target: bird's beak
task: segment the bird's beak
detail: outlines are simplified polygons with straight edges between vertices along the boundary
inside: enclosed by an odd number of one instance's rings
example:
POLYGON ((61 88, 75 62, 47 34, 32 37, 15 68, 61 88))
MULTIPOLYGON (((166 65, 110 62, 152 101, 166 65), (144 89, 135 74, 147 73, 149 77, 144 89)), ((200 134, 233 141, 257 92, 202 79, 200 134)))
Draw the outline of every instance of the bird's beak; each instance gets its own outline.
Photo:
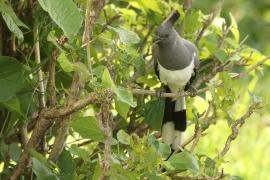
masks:
POLYGON ((155 44, 159 43, 162 39, 162 38, 156 35, 155 37, 154 35, 153 43, 155 44))

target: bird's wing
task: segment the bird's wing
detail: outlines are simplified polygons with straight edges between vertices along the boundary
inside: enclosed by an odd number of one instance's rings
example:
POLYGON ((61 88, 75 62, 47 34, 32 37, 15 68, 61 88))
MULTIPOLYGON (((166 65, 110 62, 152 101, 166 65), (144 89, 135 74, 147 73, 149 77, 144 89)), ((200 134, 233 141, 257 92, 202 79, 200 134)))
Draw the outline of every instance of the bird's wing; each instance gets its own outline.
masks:
POLYGON ((158 64, 158 52, 159 54, 158 50, 159 52, 158 47, 157 45, 153 45, 152 51, 154 64, 154 68, 155 72, 159 79, 160 79, 159 75, 158 64))

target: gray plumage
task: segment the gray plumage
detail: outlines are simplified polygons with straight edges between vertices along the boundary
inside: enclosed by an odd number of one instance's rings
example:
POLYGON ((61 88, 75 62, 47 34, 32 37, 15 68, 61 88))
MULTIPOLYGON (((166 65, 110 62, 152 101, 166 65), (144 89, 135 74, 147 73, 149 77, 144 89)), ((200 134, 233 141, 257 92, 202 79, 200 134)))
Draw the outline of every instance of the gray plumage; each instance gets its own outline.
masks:
POLYGON ((173 24, 170 19, 166 19, 158 28, 156 32, 156 34, 153 41, 158 43, 154 45, 153 50, 153 54, 155 63, 159 62, 164 68, 171 70, 180 70, 188 66, 190 63, 193 57, 193 56, 195 52, 196 56, 194 60, 196 70, 197 69, 199 68, 199 53, 197 47, 191 42, 181 37, 180 36, 177 32, 173 26, 173 24))
MULTIPOLYGON (((155 36, 153 42, 154 42, 152 50, 154 60, 154 64, 156 73, 160 80, 165 86, 166 92, 177 92, 183 90, 187 90, 190 85, 194 79, 197 71, 199 67, 199 53, 197 47, 191 42, 181 37, 177 32, 173 26, 176 21, 180 15, 176 10, 157 28, 155 36)), ((165 107, 163 120, 162 127, 162 138, 164 142, 171 146, 173 150, 179 149, 181 145, 182 141, 182 135, 186 128, 186 110, 185 97, 181 97, 176 99, 165 98, 165 107)))

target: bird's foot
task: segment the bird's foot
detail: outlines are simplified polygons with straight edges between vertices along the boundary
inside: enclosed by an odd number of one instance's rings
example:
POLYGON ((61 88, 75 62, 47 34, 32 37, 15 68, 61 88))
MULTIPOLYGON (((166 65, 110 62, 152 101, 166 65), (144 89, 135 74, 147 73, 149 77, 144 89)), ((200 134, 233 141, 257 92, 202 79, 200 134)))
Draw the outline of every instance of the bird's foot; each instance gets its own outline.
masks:
POLYGON ((161 97, 162 93, 166 92, 164 87, 162 86, 158 89, 156 89, 156 95, 159 99, 161 97))
POLYGON ((190 96, 195 97, 197 94, 197 89, 194 87, 190 85, 189 85, 187 89, 188 90, 184 89, 190 93, 190 96))

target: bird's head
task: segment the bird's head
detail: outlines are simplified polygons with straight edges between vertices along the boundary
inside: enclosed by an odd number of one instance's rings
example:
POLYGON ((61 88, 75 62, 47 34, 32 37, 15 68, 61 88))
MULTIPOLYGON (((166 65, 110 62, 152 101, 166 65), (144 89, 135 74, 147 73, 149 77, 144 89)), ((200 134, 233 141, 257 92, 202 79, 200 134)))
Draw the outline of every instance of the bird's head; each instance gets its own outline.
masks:
POLYGON ((175 12, 171 13, 169 17, 163 21, 163 23, 157 28, 153 41, 154 44, 157 44, 169 42, 175 38, 175 33, 177 33, 174 28, 173 26, 174 24, 180 16, 179 12, 177 11, 173 11, 175 12))

